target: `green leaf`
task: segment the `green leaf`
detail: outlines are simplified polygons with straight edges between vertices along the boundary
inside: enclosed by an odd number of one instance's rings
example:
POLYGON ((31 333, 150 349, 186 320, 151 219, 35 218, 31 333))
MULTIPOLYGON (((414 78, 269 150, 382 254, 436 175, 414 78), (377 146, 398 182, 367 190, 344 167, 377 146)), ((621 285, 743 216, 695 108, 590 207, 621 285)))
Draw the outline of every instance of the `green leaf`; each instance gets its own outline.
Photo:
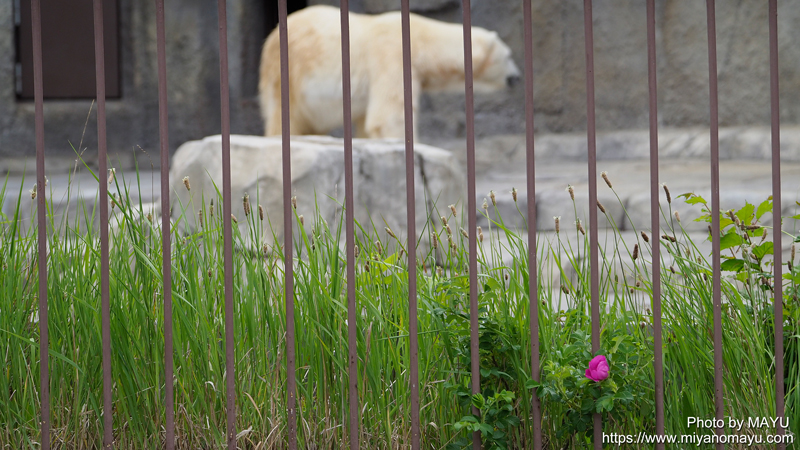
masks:
POLYGON ((737 234, 735 230, 731 230, 731 231, 727 233, 720 238, 720 250, 724 250, 736 246, 740 245, 744 242, 741 236, 737 234))
POLYGON ((472 402, 471 400, 472 405, 478 409, 483 409, 486 403, 485 399, 484 398, 480 393, 477 393, 472 396, 472 402))
POLYGON ((742 222, 746 224, 750 224, 755 208, 753 204, 746 203, 746 205, 737 211, 735 214, 742 222))
POLYGON ((752 252, 756 259, 760 260, 766 255, 770 255, 774 254, 774 243, 771 241, 767 241, 755 247, 752 252))
POLYGON ((729 259, 721 263, 721 270, 724 271, 739 272, 743 270, 746 262, 741 259, 729 259))
POLYGON ((773 203, 770 195, 770 198, 761 203, 758 208, 756 212, 756 220, 760 219, 763 214, 773 209, 773 203))
MULTIPOLYGON (((688 198, 684 201, 688 204, 692 205, 700 203, 702 204, 706 204, 706 202, 702 197, 698 196, 693 196, 695 197, 688 198)), ((682 194, 685 195, 687 194, 682 194)))

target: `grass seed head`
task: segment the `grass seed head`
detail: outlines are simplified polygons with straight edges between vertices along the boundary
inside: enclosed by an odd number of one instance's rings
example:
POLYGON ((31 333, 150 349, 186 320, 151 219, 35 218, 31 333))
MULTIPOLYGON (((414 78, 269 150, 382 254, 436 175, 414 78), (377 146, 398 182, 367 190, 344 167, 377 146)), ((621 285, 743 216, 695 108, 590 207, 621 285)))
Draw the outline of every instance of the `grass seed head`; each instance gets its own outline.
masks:
POLYGON ((435 232, 432 236, 432 245, 434 250, 436 250, 438 247, 438 236, 435 232))
POLYGON ((299 221, 302 227, 303 225, 304 227, 304 217, 303 215, 299 215, 299 221))
POLYGON ((575 200, 574 188, 572 185, 568 185, 566 189, 569 192, 571 200, 575 200))
POLYGON ((385 230, 387 234, 393 238, 397 239, 396 235, 393 232, 389 227, 385 227, 385 230))
POLYGON ((484 236, 482 231, 482 227, 480 226, 477 227, 477 228, 479 239, 480 242, 482 243, 484 239, 484 236))
POLYGON ((517 200, 517 192, 516 188, 512 188, 511 192, 513 200, 516 204, 517 200))
POLYGON ((189 191, 191 190, 189 178, 190 177, 186 176, 183 179, 183 183, 188 192, 189 191))
POLYGON ((650 240, 648 235, 643 231, 641 231, 641 235, 643 239, 646 243, 649 243, 650 240))
POLYGON ((635 244, 633 252, 632 258, 634 261, 638 259, 639 253, 639 248, 638 244, 635 244))
POLYGON ((355 245, 354 248, 354 258, 358 258, 360 253, 360 250, 358 245, 355 245))
POLYGON ((560 233, 560 216, 554 216, 555 228, 556 233, 560 233))
POLYGON ((597 206, 603 214, 606 214, 606 210, 602 204, 598 199, 597 202, 597 206))
POLYGON ((460 231, 463 237, 467 239, 469 239, 469 235, 468 235, 467 231, 462 228, 460 228, 460 231))
POLYGON ((611 183, 609 179, 608 174, 606 171, 601 172, 601 174, 602 177, 608 186, 608 187, 613 189, 612 183, 611 183))
POLYGON ((485 197, 483 201, 482 208, 485 211, 489 210, 488 209, 488 202, 486 198, 485 197))
POLYGON ((450 225, 448 224, 446 225, 445 226, 446 231, 448 235, 449 236, 453 235, 452 234, 452 231, 450 225))
POLYGON ((447 220, 444 216, 440 216, 441 221, 443 226, 447 226, 447 220))
POLYGON ((264 220, 265 212, 263 206, 259 204, 258 207, 259 213, 259 217, 262 222, 264 220))
POLYGON ((586 232, 580 220, 577 220, 576 223, 577 228, 581 233, 581 234, 585 236, 586 234, 586 232))
POLYGON ((378 252, 379 255, 382 255, 383 251, 383 249, 382 244, 380 240, 376 240, 375 242, 378 252))
MULTIPOLYGON (((198 222, 200 227, 202 227, 203 221, 203 211, 201 208, 198 212, 198 222)), ((113 208, 113 205, 112 206, 113 208)))
POLYGON ((454 217, 458 216, 457 215, 457 213, 455 205, 451 204, 449 207, 454 217))
POLYGON ((680 215, 678 210, 674 211, 674 216, 678 223, 679 222, 680 224, 681 220, 680 215))
POLYGON ((238 221, 235 215, 231 214, 231 219, 233 223, 238 223, 238 221))
POLYGON ((112 169, 108 169, 107 183, 109 184, 113 183, 115 176, 115 168, 110 168, 112 169))
POLYGON ((569 294, 570 292, 570 291, 567 286, 563 285, 561 285, 561 291, 565 294, 569 294))
POLYGON ((490 198, 492 202, 493 206, 495 206, 497 205, 496 201, 496 197, 494 191, 492 190, 490 190, 490 198))
POLYGON ((790 255, 791 255, 790 261, 794 261, 796 254, 796 244, 793 243, 791 247, 791 251, 790 255))
POLYGON ((246 217, 250 215, 251 209, 249 199, 249 194, 245 193, 243 199, 243 205, 244 213, 246 217))
POLYGON ((297 197, 295 196, 294 195, 291 199, 291 202, 294 210, 295 209, 296 211, 297 207, 297 197))
POLYGON ((31 198, 32 200, 36 199, 37 193, 37 184, 34 184, 31 190, 30 191, 31 198))
POLYGON ((672 200, 670 192, 668 187, 665 183, 663 184, 662 185, 663 189, 664 189, 668 204, 671 204, 672 200))

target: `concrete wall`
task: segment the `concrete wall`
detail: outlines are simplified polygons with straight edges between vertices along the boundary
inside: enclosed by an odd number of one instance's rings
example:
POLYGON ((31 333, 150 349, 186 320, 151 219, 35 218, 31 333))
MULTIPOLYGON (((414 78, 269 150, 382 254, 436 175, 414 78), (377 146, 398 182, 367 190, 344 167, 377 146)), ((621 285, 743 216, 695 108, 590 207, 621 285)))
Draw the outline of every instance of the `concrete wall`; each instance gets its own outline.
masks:
MULTIPOLYGON (((219 79, 216 1, 174 0, 166 2, 170 127, 170 145, 173 150, 184 141, 219 132, 219 79)), ((594 6, 597 124, 600 130, 631 129, 648 127, 645 3, 640 0, 596 0, 594 6)), ((582 0, 533 0, 536 128, 542 132, 576 132, 585 128, 585 95, 582 0)), ((660 125, 667 127, 704 126, 708 119, 708 80, 705 2, 698 0, 657 0, 657 30, 660 125)), ((761 125, 769 123, 767 2, 760 0, 719 1, 717 27, 721 126, 761 125)), ((157 165, 158 132, 155 24, 153 2, 120 0, 122 98, 108 103, 109 145, 129 166, 132 150, 141 146, 152 158, 139 164, 157 165)), ((255 98, 259 49, 263 35, 263 0, 229 0, 230 59, 232 127, 234 133, 261 134, 262 127, 255 98)), ((13 41, 13 0, 0 0, 0 77, 0 170, 13 166, 18 159, 34 153, 33 103, 16 101, 14 93, 13 41)), ((91 101, 50 101, 45 104, 46 155, 74 157, 69 141, 77 147, 82 137, 87 156, 96 154, 94 115, 83 132, 91 101)), ((781 2, 779 12, 782 120, 786 124, 800 124, 800 47, 792 44, 800 41, 800 8, 792 2, 781 2)), ((501 93, 476 96, 476 124, 478 136, 524 133, 523 85, 501 93)), ((511 48, 520 67, 524 66, 522 0, 472 0, 474 25, 496 30, 511 48)), ((464 136, 463 94, 436 94, 423 97, 419 131, 423 142, 464 136)), ((461 22, 460 0, 411 0, 412 9, 434 18, 454 22, 461 22)), ((353 11, 375 13, 399 8, 399 0, 350 0, 353 11)), ((334 0, 310 0, 314 3, 339 4, 334 0)))

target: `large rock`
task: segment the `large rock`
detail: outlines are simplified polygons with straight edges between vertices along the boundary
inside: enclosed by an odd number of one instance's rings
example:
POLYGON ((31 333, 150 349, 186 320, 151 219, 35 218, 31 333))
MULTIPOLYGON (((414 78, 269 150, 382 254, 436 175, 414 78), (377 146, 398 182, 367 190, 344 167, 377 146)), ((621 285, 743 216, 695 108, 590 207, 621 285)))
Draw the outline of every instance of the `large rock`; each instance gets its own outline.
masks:
MULTIPOLYGON (((355 218, 367 232, 372 232, 372 222, 385 242, 386 237, 385 226, 389 226, 405 244, 407 233, 405 163, 405 146, 401 140, 380 140, 356 139, 353 143, 353 161, 355 218)), ((259 204, 264 206, 267 217, 263 222, 261 244, 273 245, 275 238, 280 246, 283 242, 283 188, 281 138, 233 135, 231 139, 232 210, 238 221, 238 226, 243 235, 247 230, 242 199, 247 193, 257 217, 259 204)), ((304 215, 306 232, 310 233, 316 207, 335 233, 337 223, 343 212, 345 185, 343 140, 331 137, 309 136, 292 138, 292 195, 297 197, 297 213, 304 215)), ((174 155, 170 172, 171 201, 173 217, 177 217, 183 207, 192 210, 186 222, 189 228, 195 228, 200 203, 208 205, 211 198, 217 198, 216 189, 222 190, 221 136, 217 135, 183 144, 174 155), (189 176, 191 192, 184 187, 183 178, 189 176)), ((429 215, 443 215, 436 211, 448 211, 448 205, 456 204, 460 212, 465 198, 466 182, 459 165, 451 152, 426 145, 416 145, 415 186, 417 235, 426 234, 421 241, 421 251, 428 250, 428 231, 424 226, 429 215)))

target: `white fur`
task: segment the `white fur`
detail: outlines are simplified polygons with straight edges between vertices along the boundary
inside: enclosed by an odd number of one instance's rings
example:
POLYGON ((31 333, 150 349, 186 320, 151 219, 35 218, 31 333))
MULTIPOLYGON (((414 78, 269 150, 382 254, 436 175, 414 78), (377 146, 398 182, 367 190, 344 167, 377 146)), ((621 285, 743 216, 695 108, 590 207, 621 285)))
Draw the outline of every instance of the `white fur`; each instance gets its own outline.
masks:
MULTIPOLYGON (((313 6, 291 14, 287 21, 289 42, 290 131, 291 135, 326 134, 343 125, 342 67, 340 22, 340 9, 327 6, 313 6)), ((401 17, 398 11, 373 16, 350 13, 352 117, 358 137, 383 138, 404 138, 403 79, 401 17)), ((410 18, 413 107, 416 113, 420 91, 464 90, 463 30, 461 25, 441 22, 412 14, 410 18)), ((476 92, 503 89, 509 76, 519 76, 519 70, 511 58, 510 48, 495 33, 478 27, 472 27, 474 86, 476 92)), ((259 93, 266 135, 281 134, 281 110, 279 34, 277 29, 270 34, 263 47, 260 71, 259 93)))

